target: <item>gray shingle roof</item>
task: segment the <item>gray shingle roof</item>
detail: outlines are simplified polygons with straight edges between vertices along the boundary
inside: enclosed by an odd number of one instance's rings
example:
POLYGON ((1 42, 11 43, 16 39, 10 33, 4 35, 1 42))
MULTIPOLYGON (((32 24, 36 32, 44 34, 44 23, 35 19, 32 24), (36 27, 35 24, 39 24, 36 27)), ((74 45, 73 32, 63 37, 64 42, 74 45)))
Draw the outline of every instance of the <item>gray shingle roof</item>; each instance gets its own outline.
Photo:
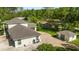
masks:
POLYGON ((66 30, 62 31, 57 32, 63 35, 69 36, 73 36, 76 35, 76 34, 70 31, 66 30))
POLYGON ((7 24, 28 24, 28 26, 29 28, 34 27, 37 25, 34 23, 30 23, 25 21, 24 18, 25 17, 17 17, 15 18, 14 18, 5 22, 7 24))
POLYGON ((15 18, 14 18, 10 20, 5 22, 7 24, 23 24, 27 22, 23 20, 25 18, 23 17, 17 17, 15 18))
POLYGON ((10 36, 14 41, 17 40, 22 39, 20 40, 25 39, 38 36, 41 35, 39 33, 29 28, 22 25, 18 25, 20 24, 17 25, 12 28, 8 30, 10 36))
POLYGON ((29 28, 34 27, 37 25, 34 23, 27 23, 29 28))

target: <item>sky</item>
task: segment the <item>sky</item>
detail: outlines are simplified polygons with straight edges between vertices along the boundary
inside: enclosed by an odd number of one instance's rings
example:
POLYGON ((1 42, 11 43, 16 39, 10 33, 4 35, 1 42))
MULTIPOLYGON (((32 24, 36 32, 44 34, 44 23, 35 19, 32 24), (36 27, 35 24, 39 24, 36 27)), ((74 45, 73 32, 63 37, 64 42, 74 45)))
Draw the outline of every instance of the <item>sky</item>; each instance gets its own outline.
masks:
POLYGON ((42 9, 44 7, 24 7, 24 9, 42 9))

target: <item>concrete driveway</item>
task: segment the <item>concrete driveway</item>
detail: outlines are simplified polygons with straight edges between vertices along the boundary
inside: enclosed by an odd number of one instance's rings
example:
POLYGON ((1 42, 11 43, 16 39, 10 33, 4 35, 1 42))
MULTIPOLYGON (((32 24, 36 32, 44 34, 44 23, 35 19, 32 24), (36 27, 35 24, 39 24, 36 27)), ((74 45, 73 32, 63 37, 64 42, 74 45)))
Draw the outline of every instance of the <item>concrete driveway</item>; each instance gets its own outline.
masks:
POLYGON ((0 36, 0 51, 1 51, 9 47, 8 40, 7 41, 6 36, 0 36))
POLYGON ((40 38, 42 43, 49 43, 53 45, 54 46, 62 46, 62 44, 66 44, 66 42, 60 40, 51 36, 50 34, 43 32, 38 32, 41 34, 40 38))

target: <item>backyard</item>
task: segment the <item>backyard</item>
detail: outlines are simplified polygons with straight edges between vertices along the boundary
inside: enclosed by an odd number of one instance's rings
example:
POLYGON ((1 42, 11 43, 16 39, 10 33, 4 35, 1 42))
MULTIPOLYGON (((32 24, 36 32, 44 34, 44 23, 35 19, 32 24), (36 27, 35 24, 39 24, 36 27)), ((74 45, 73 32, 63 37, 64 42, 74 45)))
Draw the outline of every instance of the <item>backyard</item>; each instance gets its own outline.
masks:
POLYGON ((37 26, 37 30, 43 32, 45 32, 49 34, 54 37, 56 37, 57 33, 57 31, 53 29, 49 28, 43 28, 40 24, 37 26))
POLYGON ((56 36, 56 31, 55 31, 51 29, 43 29, 42 27, 39 31, 45 32, 50 34, 52 36, 56 36))

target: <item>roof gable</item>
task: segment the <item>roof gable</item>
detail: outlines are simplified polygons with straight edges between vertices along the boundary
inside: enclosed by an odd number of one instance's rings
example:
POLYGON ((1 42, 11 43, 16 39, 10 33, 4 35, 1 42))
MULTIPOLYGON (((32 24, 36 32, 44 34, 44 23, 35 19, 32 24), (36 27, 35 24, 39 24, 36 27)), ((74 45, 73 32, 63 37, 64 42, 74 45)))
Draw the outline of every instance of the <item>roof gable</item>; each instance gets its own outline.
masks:
POLYGON ((76 35, 76 34, 70 31, 66 30, 63 31, 57 32, 63 35, 69 36, 73 36, 76 35))

